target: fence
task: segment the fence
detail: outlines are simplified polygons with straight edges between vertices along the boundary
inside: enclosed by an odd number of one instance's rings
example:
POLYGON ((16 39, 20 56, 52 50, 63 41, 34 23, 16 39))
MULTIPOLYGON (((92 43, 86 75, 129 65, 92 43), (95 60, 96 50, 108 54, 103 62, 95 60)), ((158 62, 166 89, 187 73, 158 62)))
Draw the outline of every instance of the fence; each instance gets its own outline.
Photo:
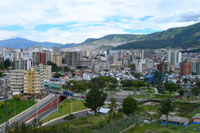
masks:
POLYGON ((139 122, 135 117, 135 113, 131 114, 130 115, 115 122, 101 129, 97 130, 96 130, 92 133, 120 133, 120 132, 134 124, 137 124, 135 123, 139 122))

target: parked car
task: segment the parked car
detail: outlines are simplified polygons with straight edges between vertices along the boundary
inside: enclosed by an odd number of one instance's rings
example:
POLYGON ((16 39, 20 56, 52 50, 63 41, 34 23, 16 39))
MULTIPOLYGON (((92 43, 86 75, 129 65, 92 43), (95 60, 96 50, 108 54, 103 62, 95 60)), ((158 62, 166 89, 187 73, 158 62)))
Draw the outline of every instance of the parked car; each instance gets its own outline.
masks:
POLYGON ((85 96, 83 95, 81 95, 81 98, 85 98, 85 96))

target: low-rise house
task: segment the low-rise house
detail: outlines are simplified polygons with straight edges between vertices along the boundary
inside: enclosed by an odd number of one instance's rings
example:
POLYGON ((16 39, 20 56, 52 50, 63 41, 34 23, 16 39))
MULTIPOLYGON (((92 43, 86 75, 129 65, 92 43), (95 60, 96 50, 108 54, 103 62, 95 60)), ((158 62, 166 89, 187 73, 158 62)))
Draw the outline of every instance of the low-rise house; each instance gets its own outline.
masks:
MULTIPOLYGON (((182 117, 172 116, 169 115, 168 118, 168 124, 171 125, 175 125, 188 126, 189 124, 189 119, 187 118, 182 117)), ((160 118, 161 122, 162 125, 166 125, 167 122, 166 115, 162 115, 160 118)))
POLYGON ((197 114, 192 117, 192 123, 195 124, 200 124, 200 113, 197 114))

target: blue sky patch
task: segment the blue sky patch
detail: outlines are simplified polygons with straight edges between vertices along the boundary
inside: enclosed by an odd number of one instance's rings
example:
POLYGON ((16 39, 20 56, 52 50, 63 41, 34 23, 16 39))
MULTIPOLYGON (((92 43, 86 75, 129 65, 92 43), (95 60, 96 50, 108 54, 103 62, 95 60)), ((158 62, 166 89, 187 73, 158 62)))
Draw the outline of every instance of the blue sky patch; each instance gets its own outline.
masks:
POLYGON ((46 24, 36 25, 34 28, 34 30, 44 32, 54 28, 61 30, 66 30, 71 29, 70 25, 71 26, 75 24, 77 23, 75 22, 67 22, 69 23, 59 24, 46 24))
POLYGON ((139 18, 140 21, 144 21, 148 20, 154 16, 145 16, 141 18, 139 18))
POLYGON ((20 30, 24 30, 24 27, 19 25, 9 25, 7 26, 0 27, 0 30, 15 31, 20 30))

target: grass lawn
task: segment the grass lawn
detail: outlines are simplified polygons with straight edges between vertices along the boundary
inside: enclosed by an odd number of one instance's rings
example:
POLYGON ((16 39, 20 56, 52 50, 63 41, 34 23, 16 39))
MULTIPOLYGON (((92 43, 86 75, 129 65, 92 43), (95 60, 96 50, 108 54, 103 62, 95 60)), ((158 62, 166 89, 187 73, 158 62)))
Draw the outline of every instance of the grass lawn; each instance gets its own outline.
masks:
POLYGON ((41 127, 38 129, 36 129, 40 131, 38 132, 43 132, 64 133, 89 133, 94 131, 95 130, 100 129, 107 125, 108 124, 106 120, 106 116, 104 115, 95 115, 97 116, 92 116, 82 117, 82 118, 69 121, 63 122, 65 123, 60 123, 55 125, 49 126, 41 127))
POLYGON ((181 103, 183 104, 179 103, 176 103, 175 106, 176 107, 175 111, 177 112, 176 115, 178 116, 185 117, 189 117, 187 118, 191 117, 191 113, 196 109, 199 107, 200 107, 200 103, 196 104, 187 104, 181 103))
POLYGON ((161 115, 161 114, 158 113, 158 111, 159 103, 154 104, 156 103, 152 104, 154 105, 140 105, 137 110, 136 112, 136 116, 139 117, 150 118, 155 119, 159 119, 161 115))
MULTIPOLYGON (((65 99, 59 106, 59 111, 57 111, 55 112, 44 120, 42 121, 45 122, 49 120, 51 120, 58 117, 65 115, 70 113, 71 109, 71 101, 69 99, 65 99)), ((85 101, 81 100, 77 100, 73 99, 72 102, 72 112, 76 112, 82 110, 87 109, 87 107, 85 107, 83 103, 85 101)))
MULTIPOLYGON (((23 100, 15 100, 15 115, 14 114, 14 100, 12 99, 13 100, 8 100, 8 117, 9 119, 18 114, 30 107, 34 105, 35 103, 35 101, 31 100, 27 101, 23 100)), ((4 122, 5 122, 5 106, 2 108, 1 106, 0 111, 0 124, 4 122)))
POLYGON ((149 94, 142 94, 138 95, 132 95, 133 97, 139 99, 143 99, 151 97, 151 95, 149 94))
POLYGON ((167 129, 166 126, 162 125, 158 122, 155 123, 151 124, 146 124, 138 125, 132 128, 128 131, 125 133, 134 133, 132 132, 137 133, 195 133, 200 132, 200 129, 198 129, 200 126, 200 125, 191 125, 187 128, 183 126, 168 125, 170 126, 167 129))

